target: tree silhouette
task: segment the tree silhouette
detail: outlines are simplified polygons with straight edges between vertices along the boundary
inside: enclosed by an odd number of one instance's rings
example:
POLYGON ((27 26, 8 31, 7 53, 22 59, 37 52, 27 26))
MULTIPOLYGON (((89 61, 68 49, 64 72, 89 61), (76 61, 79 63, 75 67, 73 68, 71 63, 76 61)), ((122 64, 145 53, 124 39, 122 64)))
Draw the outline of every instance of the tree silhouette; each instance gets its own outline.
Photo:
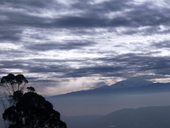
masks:
POLYGON ((11 73, 6 76, 3 76, 1 79, 1 86, 5 87, 8 96, 12 96, 15 91, 23 91, 25 87, 25 86, 28 82, 28 80, 23 76, 25 75, 19 74, 15 76, 15 75, 11 73))
MULTIPOLYGON (((25 86, 24 82, 25 83, 29 83, 28 82, 23 75, 18 75, 16 76, 12 74, 9 74, 1 79, 2 86, 8 86, 7 89, 12 89, 12 92, 13 90, 14 85, 13 82, 17 85, 17 89, 18 90, 14 91, 12 95, 13 104, 11 106, 4 110, 3 117, 3 119, 9 122, 9 127, 7 128, 67 128, 66 124, 60 119, 60 113, 57 111, 53 109, 53 105, 42 96, 36 93, 34 88, 32 87, 27 87, 28 91, 29 92, 24 93, 23 90, 23 85, 25 86), (8 87, 10 86, 13 86, 13 87, 10 88, 8 87), (22 84, 22 88, 21 86, 22 84)), ((11 94, 11 91, 7 91, 10 92, 11 94)))

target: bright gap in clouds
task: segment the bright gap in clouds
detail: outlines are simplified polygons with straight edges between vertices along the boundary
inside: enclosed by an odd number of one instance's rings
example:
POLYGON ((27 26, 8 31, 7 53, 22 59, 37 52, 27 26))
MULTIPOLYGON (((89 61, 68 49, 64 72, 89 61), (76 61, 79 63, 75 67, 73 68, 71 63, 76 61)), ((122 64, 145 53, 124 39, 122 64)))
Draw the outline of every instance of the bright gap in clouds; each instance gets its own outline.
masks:
POLYGON ((73 78, 60 78, 61 81, 63 81, 58 84, 60 85, 52 86, 48 86, 46 87, 42 90, 40 90, 41 93, 48 96, 63 94, 73 92, 85 90, 95 89, 94 88, 100 87, 99 85, 103 86, 108 85, 106 86, 111 86, 118 82, 123 81, 121 80, 125 80, 125 78, 121 77, 105 77, 98 75, 94 76, 83 77, 73 78))
POLYGON ((169 6, 169 0, 134 0, 135 4, 139 5, 142 4, 149 3, 155 6, 160 7, 164 7, 169 8, 168 4, 169 6))
POLYGON ((5 51, 12 50, 16 50, 21 49, 21 46, 20 45, 16 45, 12 43, 7 43, 9 42, 5 43, 1 43, 0 46, 0 50, 7 50, 5 51))

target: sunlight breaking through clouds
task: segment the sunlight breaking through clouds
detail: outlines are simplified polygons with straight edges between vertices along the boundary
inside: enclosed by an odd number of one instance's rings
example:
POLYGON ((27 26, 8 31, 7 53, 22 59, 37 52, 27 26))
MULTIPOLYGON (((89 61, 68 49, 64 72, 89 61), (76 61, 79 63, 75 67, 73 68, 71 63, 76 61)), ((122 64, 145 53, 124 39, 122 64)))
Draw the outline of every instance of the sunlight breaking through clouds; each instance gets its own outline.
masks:
POLYGON ((90 76, 88 77, 71 78, 64 79, 63 82, 59 83, 61 84, 57 86, 53 86, 45 87, 43 94, 49 95, 51 96, 57 94, 57 95, 61 94, 65 94, 66 93, 79 91, 93 89, 99 87, 99 85, 104 84, 109 86, 113 86, 116 83, 120 81, 125 80, 125 78, 115 77, 110 77, 94 76, 90 76))
POLYGON ((152 81, 154 83, 170 83, 170 76, 169 76, 165 78, 156 78, 149 80, 152 81))

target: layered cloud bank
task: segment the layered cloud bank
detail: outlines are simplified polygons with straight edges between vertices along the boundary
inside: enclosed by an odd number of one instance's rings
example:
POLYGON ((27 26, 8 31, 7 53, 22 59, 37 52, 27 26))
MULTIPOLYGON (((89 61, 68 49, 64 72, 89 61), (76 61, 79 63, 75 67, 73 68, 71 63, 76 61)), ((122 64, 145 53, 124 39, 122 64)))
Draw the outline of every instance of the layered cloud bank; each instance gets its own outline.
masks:
POLYGON ((37 90, 46 95, 53 95, 95 88, 102 85, 113 85, 117 82, 128 79, 131 77, 144 77, 149 81, 161 83, 169 83, 170 69, 169 70, 170 62, 170 27, 169 0, 163 0, 156 1, 150 0, 120 0, 88 0, 84 1, 76 0, 71 1, 67 0, 49 0, 48 2, 44 0, 19 0, 15 1, 11 0, 0 0, 0 72, 1 76, 10 72, 17 73, 22 73, 28 78, 31 83, 29 84, 36 86, 37 90))

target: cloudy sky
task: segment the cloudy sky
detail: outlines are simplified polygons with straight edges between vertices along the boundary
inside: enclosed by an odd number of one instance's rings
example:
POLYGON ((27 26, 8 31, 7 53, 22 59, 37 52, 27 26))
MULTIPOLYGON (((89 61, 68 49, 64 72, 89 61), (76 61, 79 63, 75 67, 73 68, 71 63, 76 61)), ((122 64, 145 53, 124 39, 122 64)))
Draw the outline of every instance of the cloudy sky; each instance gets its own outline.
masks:
POLYGON ((83 0, 47 0, 20 0, 0 0, 0 76, 6 75, 8 73, 12 72, 17 74, 22 73, 27 77, 30 82, 29 84, 34 86, 36 90, 44 95, 56 95, 75 91, 92 89, 102 85, 108 86, 116 84, 118 82, 130 79, 133 77, 138 79, 143 77, 148 81, 155 83, 170 83, 170 13, 169 0, 83 0))

